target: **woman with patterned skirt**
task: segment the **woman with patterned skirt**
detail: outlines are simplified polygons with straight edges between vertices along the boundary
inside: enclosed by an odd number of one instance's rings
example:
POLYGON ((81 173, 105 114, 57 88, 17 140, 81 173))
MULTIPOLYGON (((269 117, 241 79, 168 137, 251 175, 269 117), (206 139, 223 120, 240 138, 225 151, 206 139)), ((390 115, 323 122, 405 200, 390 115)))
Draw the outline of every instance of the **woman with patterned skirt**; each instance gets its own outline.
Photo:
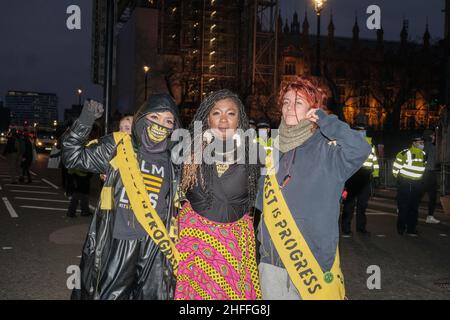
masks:
POLYGON ((179 239, 177 246, 180 253, 180 259, 175 296, 179 300, 225 300, 234 299, 250 300, 261 299, 255 249, 255 240, 253 226, 253 217, 249 215, 249 208, 254 204, 258 174, 258 166, 249 164, 249 146, 244 146, 243 151, 244 161, 237 150, 241 142, 236 133, 237 129, 247 130, 249 126, 243 105, 237 95, 227 90, 221 90, 213 93, 203 101, 196 113, 190 128, 193 150, 190 154, 191 161, 184 161, 181 185, 181 190, 186 199, 178 216, 179 239), (199 155, 205 154, 205 149, 215 143, 232 147, 214 149, 212 161, 195 161, 199 155), (202 131, 193 129, 196 120, 202 131), (195 149, 196 144, 202 146, 195 149))

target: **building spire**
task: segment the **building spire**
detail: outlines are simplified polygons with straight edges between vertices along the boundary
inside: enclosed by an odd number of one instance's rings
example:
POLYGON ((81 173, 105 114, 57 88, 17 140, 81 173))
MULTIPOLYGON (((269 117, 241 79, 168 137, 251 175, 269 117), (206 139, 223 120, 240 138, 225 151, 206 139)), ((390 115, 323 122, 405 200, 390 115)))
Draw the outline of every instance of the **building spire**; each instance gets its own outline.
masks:
POLYGON ((426 29, 423 38, 423 44, 425 49, 428 49, 430 46, 430 41, 431 37, 430 35, 428 22, 428 18, 427 16, 426 29))
POLYGON ((358 23, 357 15, 355 12, 355 22, 353 28, 353 40, 355 41, 359 41, 359 33, 360 31, 358 23))

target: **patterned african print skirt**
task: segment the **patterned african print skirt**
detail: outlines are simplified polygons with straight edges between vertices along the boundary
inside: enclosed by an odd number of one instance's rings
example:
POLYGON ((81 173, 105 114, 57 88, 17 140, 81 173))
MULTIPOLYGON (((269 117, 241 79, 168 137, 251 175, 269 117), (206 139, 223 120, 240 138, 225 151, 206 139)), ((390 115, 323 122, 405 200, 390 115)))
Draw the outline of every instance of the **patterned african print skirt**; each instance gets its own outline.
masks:
POLYGON ((190 203, 186 202, 179 215, 179 239, 177 246, 181 256, 178 271, 175 299, 180 300, 252 300, 261 299, 261 293, 255 251, 255 240, 253 228, 253 218, 247 214, 239 220, 233 223, 221 223, 213 222, 201 216, 192 209, 190 203))

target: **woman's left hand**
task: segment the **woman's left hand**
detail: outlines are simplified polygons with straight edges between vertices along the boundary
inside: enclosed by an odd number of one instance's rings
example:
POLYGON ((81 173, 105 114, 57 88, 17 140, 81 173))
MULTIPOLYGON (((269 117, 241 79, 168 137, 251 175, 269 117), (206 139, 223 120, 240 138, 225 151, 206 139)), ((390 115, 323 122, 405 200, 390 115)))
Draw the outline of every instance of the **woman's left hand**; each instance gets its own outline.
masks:
POLYGON ((316 111, 319 110, 315 108, 310 110, 309 110, 306 115, 306 119, 314 123, 318 123, 316 122, 320 119, 319 118, 316 114, 316 111))

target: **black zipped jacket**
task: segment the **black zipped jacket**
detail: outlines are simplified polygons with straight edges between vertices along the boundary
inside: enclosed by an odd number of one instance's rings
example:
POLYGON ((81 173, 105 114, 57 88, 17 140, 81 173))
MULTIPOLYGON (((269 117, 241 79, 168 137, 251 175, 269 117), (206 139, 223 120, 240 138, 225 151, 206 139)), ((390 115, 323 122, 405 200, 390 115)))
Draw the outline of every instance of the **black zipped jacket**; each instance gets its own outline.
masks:
MULTIPOLYGON (((109 186, 120 189, 123 185, 118 171, 114 170, 110 163, 116 154, 116 144, 112 134, 101 137, 97 142, 86 146, 94 119, 89 123, 84 123, 80 116, 65 133, 62 140, 62 159, 64 166, 70 169, 78 169, 99 174, 106 174, 106 180, 103 186, 109 186)), ((116 211, 114 206, 109 210, 101 210, 99 199, 82 251, 82 256, 80 266, 81 277, 80 281, 81 287, 72 291, 72 299, 98 299, 100 295, 98 287, 100 277, 104 272, 108 272, 104 266, 107 261, 113 237, 114 224, 116 211)), ((155 112, 171 111, 175 117, 175 129, 180 126, 177 106, 172 98, 166 94, 154 94, 140 108, 134 117, 132 138, 134 150, 137 151, 141 143, 141 133, 145 128, 144 123, 145 115, 155 112)), ((167 300, 173 297, 174 280, 169 262, 165 258, 158 259, 162 254, 157 246, 153 243, 151 258, 155 268, 161 268, 160 279, 152 279, 152 282, 163 288, 156 296, 150 298, 157 300, 167 300)), ((169 211, 163 221, 169 230, 170 218, 176 214, 173 202, 177 185, 178 169, 172 165, 172 177, 168 200, 169 211)), ((130 258, 126 256, 120 256, 114 263, 123 263, 123 259, 130 258)))

